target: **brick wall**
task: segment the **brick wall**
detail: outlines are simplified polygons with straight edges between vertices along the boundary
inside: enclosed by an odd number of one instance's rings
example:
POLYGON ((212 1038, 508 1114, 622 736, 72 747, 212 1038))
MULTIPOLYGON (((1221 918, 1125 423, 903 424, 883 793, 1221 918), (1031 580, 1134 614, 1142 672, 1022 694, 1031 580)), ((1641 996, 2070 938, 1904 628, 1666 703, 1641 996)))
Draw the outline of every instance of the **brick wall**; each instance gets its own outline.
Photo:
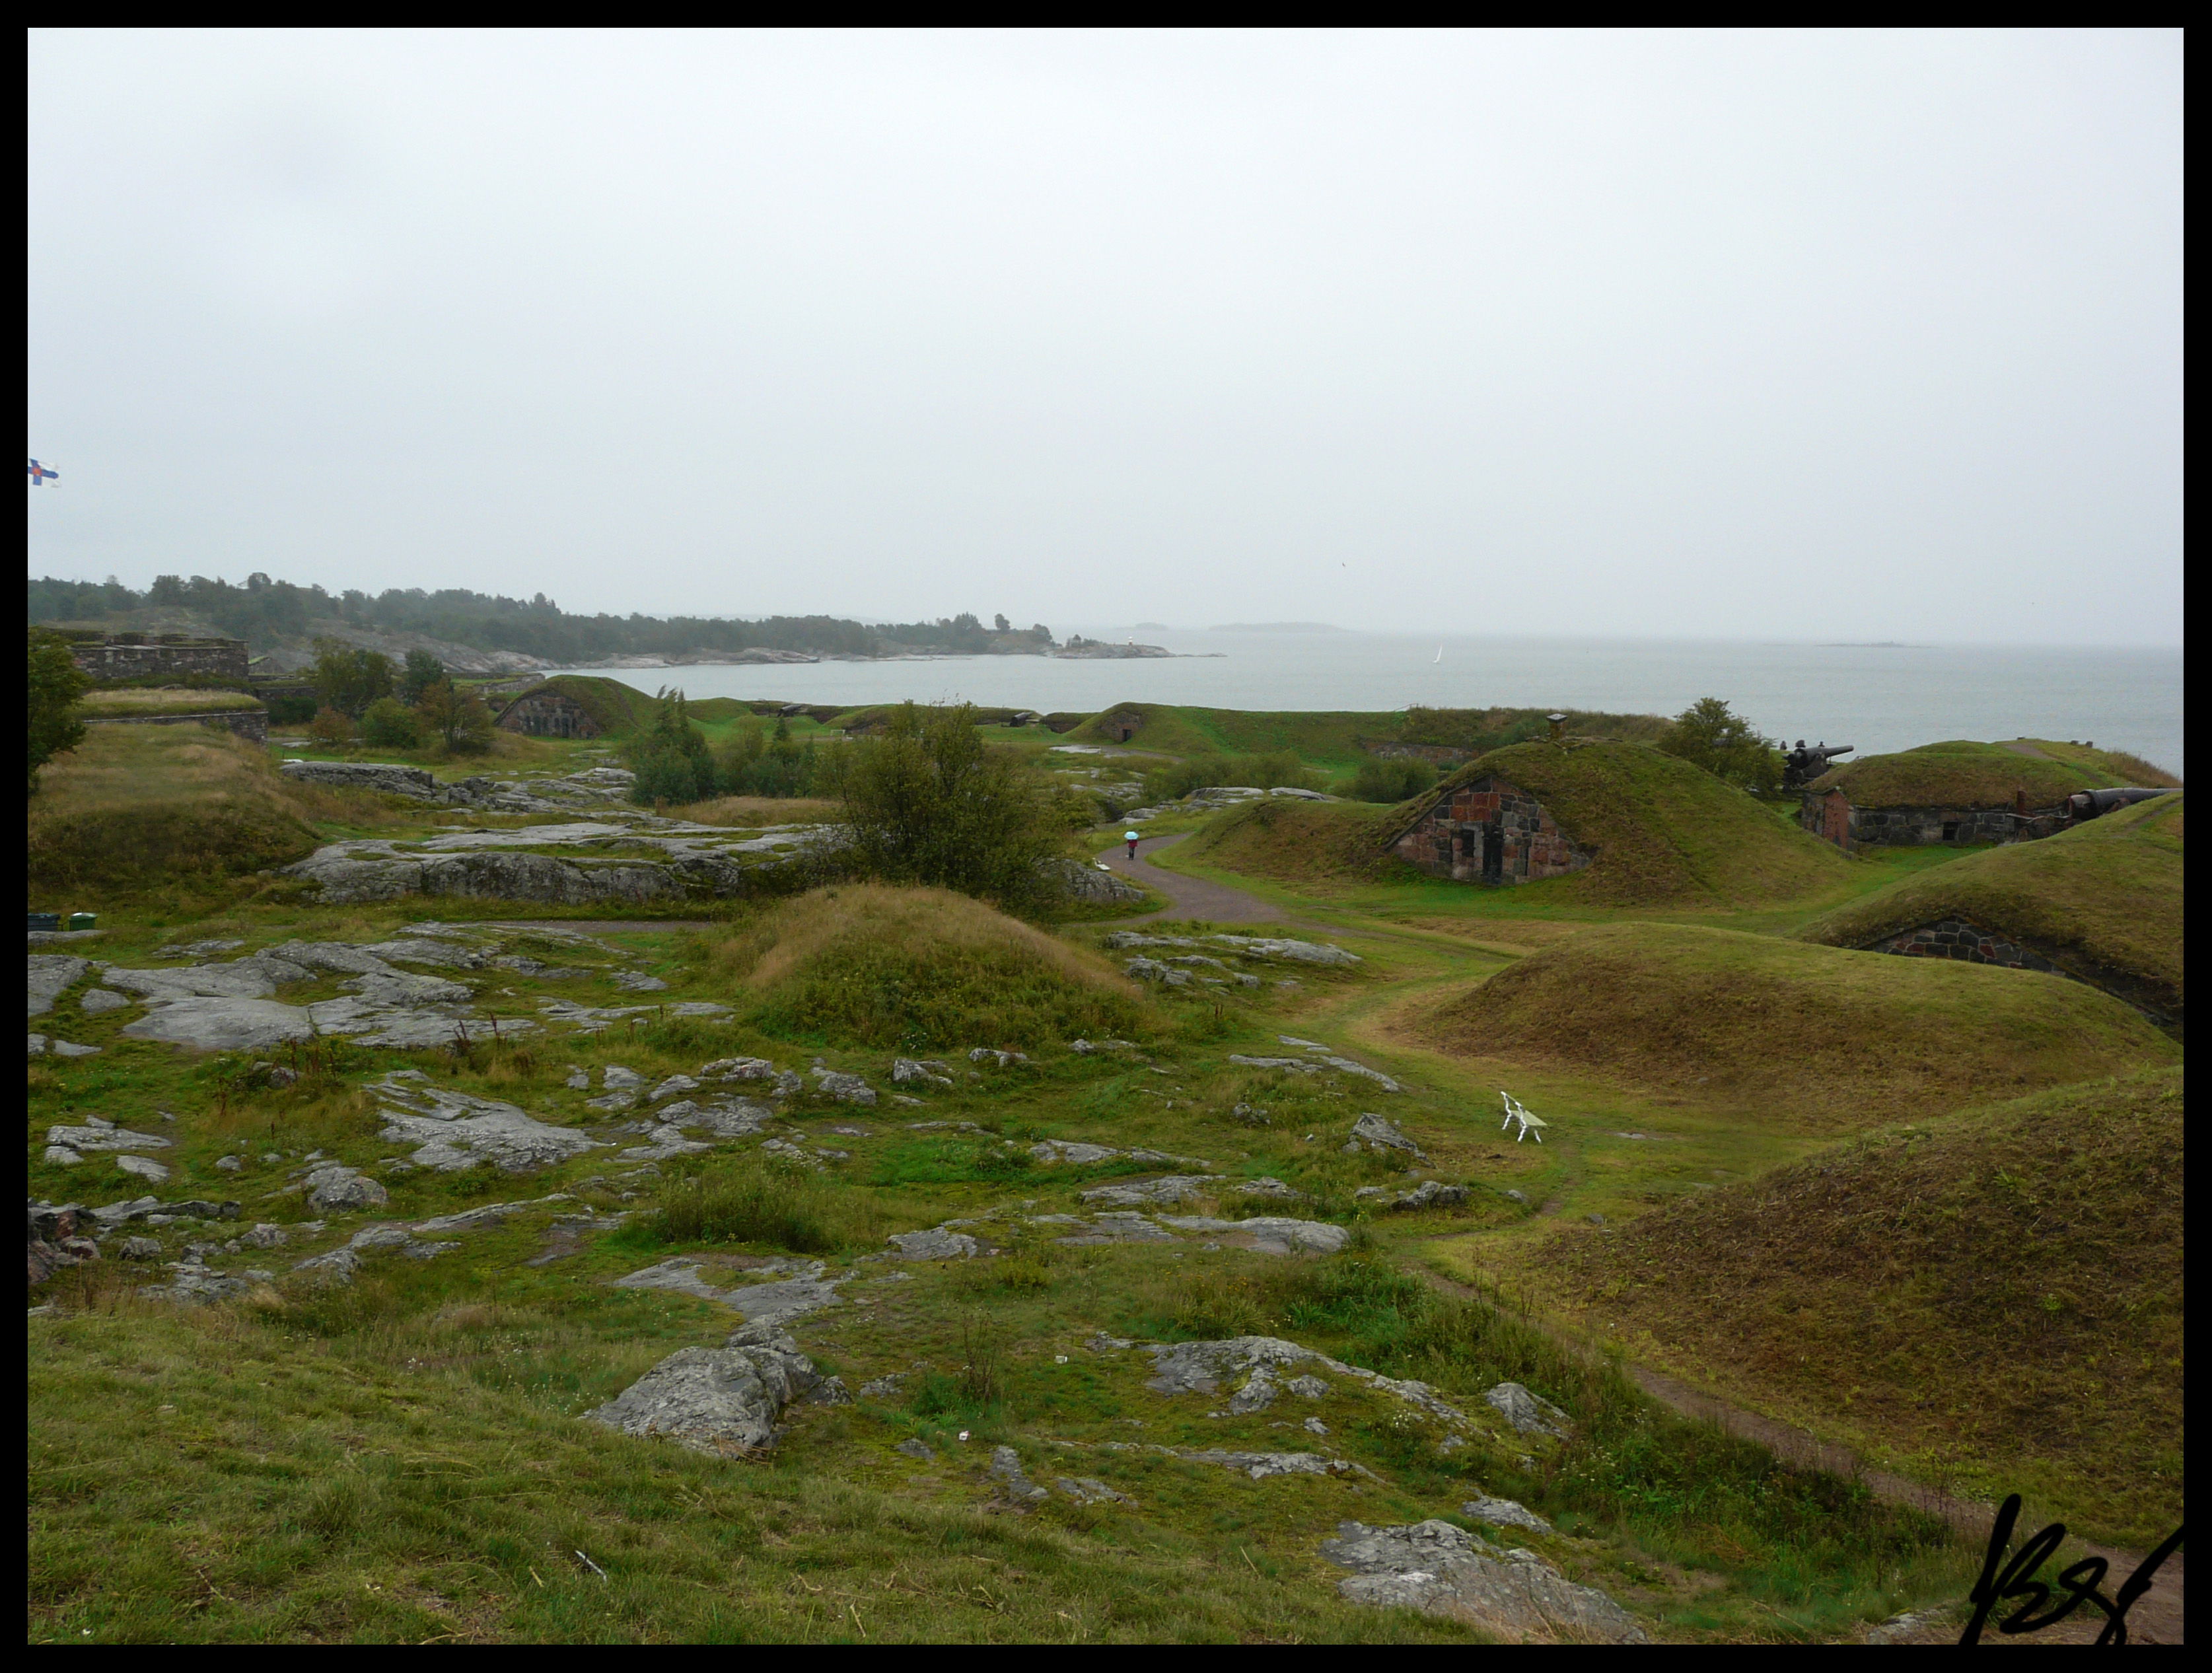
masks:
POLYGON ((1486 776, 1458 788, 1397 840, 1393 848, 1400 856, 1427 873, 1465 881, 1515 885, 1571 873, 1589 865, 1594 855, 1574 845, 1536 799, 1504 780, 1486 776))

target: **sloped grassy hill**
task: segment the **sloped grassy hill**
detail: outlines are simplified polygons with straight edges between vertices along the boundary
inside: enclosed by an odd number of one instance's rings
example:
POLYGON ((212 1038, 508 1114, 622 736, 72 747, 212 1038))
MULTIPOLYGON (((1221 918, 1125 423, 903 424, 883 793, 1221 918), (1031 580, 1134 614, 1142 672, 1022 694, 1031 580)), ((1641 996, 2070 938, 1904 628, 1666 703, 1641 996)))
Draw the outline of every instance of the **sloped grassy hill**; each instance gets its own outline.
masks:
POLYGON ((1571 839, 1596 855, 1589 867, 1569 878, 1530 885, 1593 903, 1640 904, 1770 902, 1839 880, 1848 874, 1848 861, 1776 812, 1700 770, 1646 745, 1570 738, 1563 743, 1535 740, 1490 752, 1398 808, 1375 831, 1378 846, 1393 843, 1438 800, 1473 780, 1495 774, 1538 797, 1571 839))
POLYGON ((751 995, 757 1025, 776 1037, 815 1043, 834 1039, 908 1051, 1032 1048, 1054 1039, 1127 1037, 1146 1030, 1148 1008, 1132 983, 1097 954, 1061 941, 967 897, 943 890, 856 884, 823 888, 778 905, 714 950, 716 973, 738 978, 751 995))
POLYGON ((1949 739, 1892 754, 1873 756, 1833 769, 1809 787, 1817 793, 1840 788, 1854 805, 1866 806, 2009 806, 2023 788, 2030 806, 2050 806, 2078 790, 2126 785, 2172 785, 2179 781, 2137 759, 2069 745, 2021 739, 2016 742, 2038 753, 2025 753, 2000 743, 1949 739))
POLYGON ((2093 1519, 2105 1538, 2150 1544, 2182 1518, 2184 1075, 2179 1068, 2077 1086, 1870 1135, 1757 1180, 1685 1198, 1610 1235, 1570 1234, 1552 1242, 1546 1264, 1559 1292, 1687 1372, 1718 1374, 1729 1386, 1832 1431, 1856 1432, 1899 1454, 1932 1456, 1977 1471, 1974 1486, 1990 1494, 2039 1490, 2093 1519))
POLYGON ((1389 810, 1365 803, 1315 803, 1292 800, 1270 799, 1247 803, 1218 814, 1188 840, 1182 852, 1239 873, 1291 882, 1337 883, 1350 879, 1378 879, 1410 870, 1376 844, 1374 834, 1389 810))
POLYGON ((31 904, 37 910, 84 910, 125 900, 207 900, 233 891, 249 874, 305 858, 319 842, 316 820, 365 827, 387 819, 374 795, 287 781, 275 771, 264 750, 225 732, 192 726, 100 726, 89 727, 82 745, 46 766, 28 807, 27 867, 31 904))
POLYGON ((2179 1062, 2179 1048, 2124 1004, 2081 983, 2033 972, 1852 952, 1718 929, 1659 924, 1596 927, 1515 964, 1430 1012, 1421 1031, 1436 1047, 1464 1056, 1553 1062, 1695 1097, 1699 1104, 1738 1108, 1790 1130, 1840 1132, 1935 1114, 1967 1103, 2179 1062))
POLYGON ((1815 919, 1798 932, 1800 940, 1836 946, 1864 946, 1881 938, 1948 918, 1959 918, 2021 941, 2086 980, 2179 1019, 2183 1011, 2184 980, 2182 797, 2179 794, 2123 809, 2048 839, 1988 849, 1911 875, 1815 919))

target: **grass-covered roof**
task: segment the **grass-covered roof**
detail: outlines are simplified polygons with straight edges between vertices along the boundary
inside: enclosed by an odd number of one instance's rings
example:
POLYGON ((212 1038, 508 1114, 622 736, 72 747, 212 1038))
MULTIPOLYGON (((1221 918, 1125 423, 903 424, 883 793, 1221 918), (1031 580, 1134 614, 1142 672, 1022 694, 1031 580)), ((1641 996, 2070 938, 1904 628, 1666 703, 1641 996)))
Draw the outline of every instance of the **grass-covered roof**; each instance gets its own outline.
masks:
POLYGON ((1540 800, 1571 841, 1596 856, 1587 871, 1540 885, 1595 902, 1638 903, 1747 902, 1785 897, 1844 878, 1849 865, 1834 850, 1795 827, 1794 820, 1700 769, 1647 745, 1569 737, 1559 741, 1536 740, 1490 751, 1392 812, 1376 830, 1378 844, 1388 847, 1464 785, 1491 776, 1504 779, 1540 800))
POLYGON ((2051 806, 2078 790, 2124 786, 2177 784, 2177 780, 2137 758, 2079 745, 2024 739, 2004 743, 1950 739, 1890 754, 1872 756, 1834 768, 1809 787, 1818 793, 1840 788, 1853 805, 1871 807, 1938 806, 1950 808, 2013 807, 2021 791, 2031 807, 2051 806))
POLYGON ((2183 797, 2178 794, 2123 808, 2051 838, 1983 850, 1905 878, 1814 919, 1798 932, 1800 939, 1832 946, 1862 947, 1885 937, 1952 917, 2021 941, 2063 967, 2154 1010, 2179 1016, 2184 992, 2183 873, 2183 797))
POLYGON ((2180 1048, 2125 1004, 2086 984, 2032 971, 1852 951, 1704 927, 1644 922, 1595 927, 1522 960, 1436 1007, 1422 1027, 1434 1045, 1456 1055, 1547 1062, 1747 1111, 1782 1131, 1843 1132, 2096 1077, 2178 1062, 2180 1048))

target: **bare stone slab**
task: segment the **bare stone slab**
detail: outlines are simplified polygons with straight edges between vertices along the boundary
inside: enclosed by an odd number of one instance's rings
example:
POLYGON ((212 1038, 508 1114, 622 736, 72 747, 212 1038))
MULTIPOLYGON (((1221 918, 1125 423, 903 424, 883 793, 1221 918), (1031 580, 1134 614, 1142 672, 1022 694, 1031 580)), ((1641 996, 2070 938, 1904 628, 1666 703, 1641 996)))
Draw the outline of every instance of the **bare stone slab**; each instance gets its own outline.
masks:
POLYGON ((1374 1528, 1347 1521, 1320 1548, 1322 1556, 1354 1573, 1338 1585, 1349 1601, 1381 1607, 1403 1607, 1473 1623, 1513 1642, 1649 1643, 1641 1625, 1604 1591, 1570 1581, 1534 1554, 1522 1549, 1504 1550, 1441 1520, 1432 1520, 1401 1527, 1374 1528))

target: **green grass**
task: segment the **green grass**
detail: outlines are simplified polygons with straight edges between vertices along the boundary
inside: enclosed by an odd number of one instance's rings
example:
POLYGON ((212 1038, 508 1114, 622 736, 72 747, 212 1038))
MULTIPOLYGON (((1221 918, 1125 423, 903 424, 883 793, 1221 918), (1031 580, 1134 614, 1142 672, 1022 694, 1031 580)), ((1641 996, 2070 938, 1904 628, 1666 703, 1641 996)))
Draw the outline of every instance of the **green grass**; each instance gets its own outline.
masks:
POLYGON ((79 710, 88 721, 149 715, 259 710, 264 705, 250 693, 220 689, 148 687, 110 687, 91 690, 80 699, 79 710))
POLYGON ((2143 1548, 2182 1520, 2183 1089, 2179 1068, 2063 1089, 1870 1134, 1753 1181, 1680 1199, 1613 1235, 1563 1230, 1531 1265, 1547 1293, 1656 1363, 1750 1392, 1763 1405, 1951 1475, 1958 1487, 1993 1500, 2016 1489, 2094 1536, 2143 1548))
POLYGON ((1896 753, 1868 757, 1833 769, 1809 787, 1817 793, 1840 788, 1853 804, 1867 806, 2011 807, 2022 790, 2031 808, 2054 806, 2075 791, 2125 784, 2172 784, 2179 782, 2132 757, 2110 755, 2085 747, 2022 739, 2019 750, 1997 743, 1950 739, 1896 753))
POLYGON ((1796 933, 1806 940, 1838 946, 1858 946, 1947 918, 1957 918, 2020 941, 2086 980, 2179 1019, 2183 1011, 2184 976, 2182 803, 2179 795, 2125 808, 2049 838, 1975 852, 1936 869, 1917 872, 1818 917, 1796 933))
POLYGON ((1124 1037, 1150 1031, 1146 1004, 1130 983, 1104 962, 973 900, 946 891, 860 884, 822 888, 772 910, 725 940, 712 955, 716 969, 745 983, 753 1017, 774 1037, 817 1043, 863 1044, 913 1052, 1030 1048, 1083 1036, 1124 1037))
POLYGON ((1464 1056, 1568 1066, 1735 1108, 1753 1120, 1811 1132, 1847 1131, 2002 1096, 2178 1062, 2179 1048, 2125 1005, 2081 983, 2030 971, 1850 952, 1719 929, 1657 924, 1622 924, 1584 929, 1434 1007, 1420 1025, 1431 1044, 1464 1056))
MULTIPOLYGON (((30 1635, 70 1642, 1480 1641, 1455 1623, 1346 1604, 1316 1548, 1340 1523, 1449 1518, 1478 1490, 1522 1499, 1559 1528, 1527 1542, 1571 1577, 1607 1589, 1668 1641, 1849 1640, 1870 1620, 1960 1595, 1979 1552, 1912 1512, 1666 1413, 1561 1322, 1570 1295, 1541 1288, 1554 1234, 1595 1212, 1625 1239, 1725 1195, 1783 1252, 1789 1216, 1755 1195, 1763 1181, 1807 1202, 1838 1127, 1865 1128, 1899 1098, 1947 1110, 2178 1057, 2173 1043, 2077 983, 1856 954, 1781 939, 1815 914, 1960 860, 1951 854, 1844 861, 1816 889, 1638 904, 1338 869, 1321 851, 1370 828, 1378 809, 1292 806, 1223 818, 1169 857, 1280 873, 1254 885, 1363 957, 1349 971, 1281 967, 1297 987, 1146 992, 1085 945, 954 897, 848 886, 783 903, 726 903, 713 928, 600 933, 681 999, 715 999, 736 1014, 540 1032, 412 1054, 321 1041, 280 1088, 241 1053, 200 1056, 125 1038, 131 1012, 86 1013, 91 973, 35 1025, 100 1051, 29 1068, 26 1178, 34 1197, 102 1202, 141 1190, 100 1156, 69 1168, 45 1159, 46 1127, 96 1113, 171 1137, 165 1197, 210 1196, 292 1229, 286 1248, 214 1259, 276 1275, 248 1298, 184 1312, 135 1295, 161 1270, 109 1257, 34 1290, 28 1394, 30 1635), (710 1459, 580 1420, 678 1347, 720 1344, 736 1316, 715 1302, 611 1281, 679 1255, 722 1288, 776 1254, 827 1262, 845 1299, 790 1328, 854 1403, 796 1408, 772 1457, 710 1459), (776 1129, 822 1165, 784 1166, 746 1141, 646 1167, 620 1159, 656 1105, 592 1110, 605 1066, 659 1080, 741 1054, 863 1074, 884 1096, 867 1109, 808 1092, 779 1103, 776 1129), (1262 1331, 1433 1388, 1474 1419, 1465 1443, 1380 1390, 1226 1417, 1147 1388, 1148 1355, 1086 1346, 1100 1333, 1156 1341, 1262 1331), (1301 1214, 1351 1230, 1343 1256, 1279 1259, 1194 1233, 1170 1244, 1062 1244, 1085 1189, 1199 1164, 1043 1165, 1027 1153, 1043 1136, 1203 1159, 1217 1183, 1179 1213, 1301 1214), (394 1170, 369 1082, 399 1068, 592 1134, 605 1147, 530 1176, 394 1170), (291 1269, 371 1224, 552 1195, 428 1262, 380 1253, 343 1288, 291 1269), (1407 1159, 1342 1154, 1345 1131, 1364 1110, 1383 1111, 1425 1151, 1416 1173, 1472 1187, 1462 1206, 1387 1212, 1361 1189, 1406 1185, 1407 1159), (315 1151, 375 1171, 392 1202, 313 1229, 288 1177, 315 1151), (1147 1447, 1334 1451, 1373 1474, 1255 1481, 1147 1447), (987 1460, 1011 1445, 1036 1481, 1095 1475, 1134 1504, 995 1503, 987 1460), (1508 1377, 1565 1405, 1576 1426, 1565 1443, 1511 1435, 1480 1397, 1508 1377), (1279 1034, 1325 1041, 1405 1086, 1230 1063, 1283 1054, 1279 1034), (884 1238, 954 1220, 997 1252, 944 1263, 894 1256, 884 1238), (1502 1083, 1551 1119, 1547 1144, 1513 1145, 1491 1116, 1502 1083), (1526 1293, 1441 1292, 1424 1270, 1522 1273, 1526 1293), (890 1084, 892 1053, 944 1057, 954 1084, 890 1084), (1026 1049, 1030 1065, 970 1064, 975 1043, 1026 1049), (1079 1057, 1074 1035, 1138 1040, 1138 1049, 1079 1057), (1301 1194, 1288 1203, 1236 1190, 1263 1175, 1301 1194)), ((2027 1220, 1972 1220, 1964 1167, 1910 1174, 1905 1264, 1960 1211, 1978 1238, 2019 1230, 1973 1313, 1910 1287, 1866 1354, 2046 1310, 2028 1281, 2056 1212, 2096 1233, 2053 1254, 2081 1313, 2057 1317, 2069 1396, 2094 1395, 2085 1329, 2144 1288, 2130 1206, 2041 1155, 2026 1116, 1979 1141, 2027 1220)), ((418 916, 564 916, 493 901, 317 907, 244 879, 201 902, 170 879, 105 917, 99 955, 129 965, 190 939, 381 940, 418 916)), ((236 751, 147 769, 117 757, 70 792, 75 812, 269 796, 307 831, 420 832, 419 812, 307 799, 236 751)), ((535 1017, 548 997, 623 1005, 610 952, 520 940, 532 957, 592 973, 553 983, 502 969, 469 975, 502 1017, 535 1017)), ((2081 1435, 2024 1425, 2015 1474, 2037 1506, 2078 1486, 2081 1435)), ((1782 1405, 1691 1308, 1673 1352, 1722 1391, 1782 1405)), ((1934 1465, 1849 1408, 1808 1401, 1790 1414, 1924 1476, 1934 1465)), ((1827 1216, 1822 1308, 1844 1320, 1851 1262, 1889 1222, 1827 1216)), ((2148 1158, 2160 1174, 2118 1176, 2157 1238, 2179 1164, 2114 1132, 2105 1161, 2148 1158)), ((2179 1384, 2142 1373, 2125 1394, 2130 1436, 2179 1433, 2179 1384)), ((605 757, 568 740, 514 739, 551 769, 605 757)), ((238 1227, 149 1226, 164 1256, 238 1227)), ((1680 1251, 1725 1275, 1726 1230, 1680 1251)), ((2138 1313, 2161 1352, 2179 1313, 2138 1313)), ((335 976, 283 993, 295 1002, 339 992, 335 976)))
MULTIPOLYGON (((1178 756, 1261 756, 1289 751, 1312 765, 1346 773, 1373 757, 1368 745, 1400 740, 1407 725, 1406 711, 1249 711, 1129 702, 1103 709, 1066 733, 1068 742, 1119 744, 1122 727, 1134 722, 1131 745, 1178 756)), ((1542 727, 1545 710, 1527 709, 1481 711, 1424 710, 1415 741, 1461 745, 1508 733, 1516 727, 1542 727)), ((1667 724, 1657 717, 1577 712, 1569 718, 1576 729, 1608 737, 1654 735, 1667 724)))
POLYGON ((1495 751, 1468 764, 1431 790, 1396 808, 1376 829, 1377 844, 1389 846, 1462 786, 1495 776, 1537 798, 1572 842, 1595 856, 1580 873, 1521 887, 1542 890, 1553 897, 1613 905, 1671 903, 1736 904, 1784 899, 1835 884, 1848 869, 1834 849, 1798 830, 1784 812, 1647 744, 1571 739, 1531 742, 1495 751))
POLYGON ((82 745, 46 766, 28 809, 28 885, 33 909, 107 910, 157 902, 183 911, 206 911, 258 886, 255 874, 312 854, 325 824, 365 829, 391 824, 394 816, 375 795, 284 781, 259 746, 217 729, 191 726, 117 726, 89 727, 82 745))

